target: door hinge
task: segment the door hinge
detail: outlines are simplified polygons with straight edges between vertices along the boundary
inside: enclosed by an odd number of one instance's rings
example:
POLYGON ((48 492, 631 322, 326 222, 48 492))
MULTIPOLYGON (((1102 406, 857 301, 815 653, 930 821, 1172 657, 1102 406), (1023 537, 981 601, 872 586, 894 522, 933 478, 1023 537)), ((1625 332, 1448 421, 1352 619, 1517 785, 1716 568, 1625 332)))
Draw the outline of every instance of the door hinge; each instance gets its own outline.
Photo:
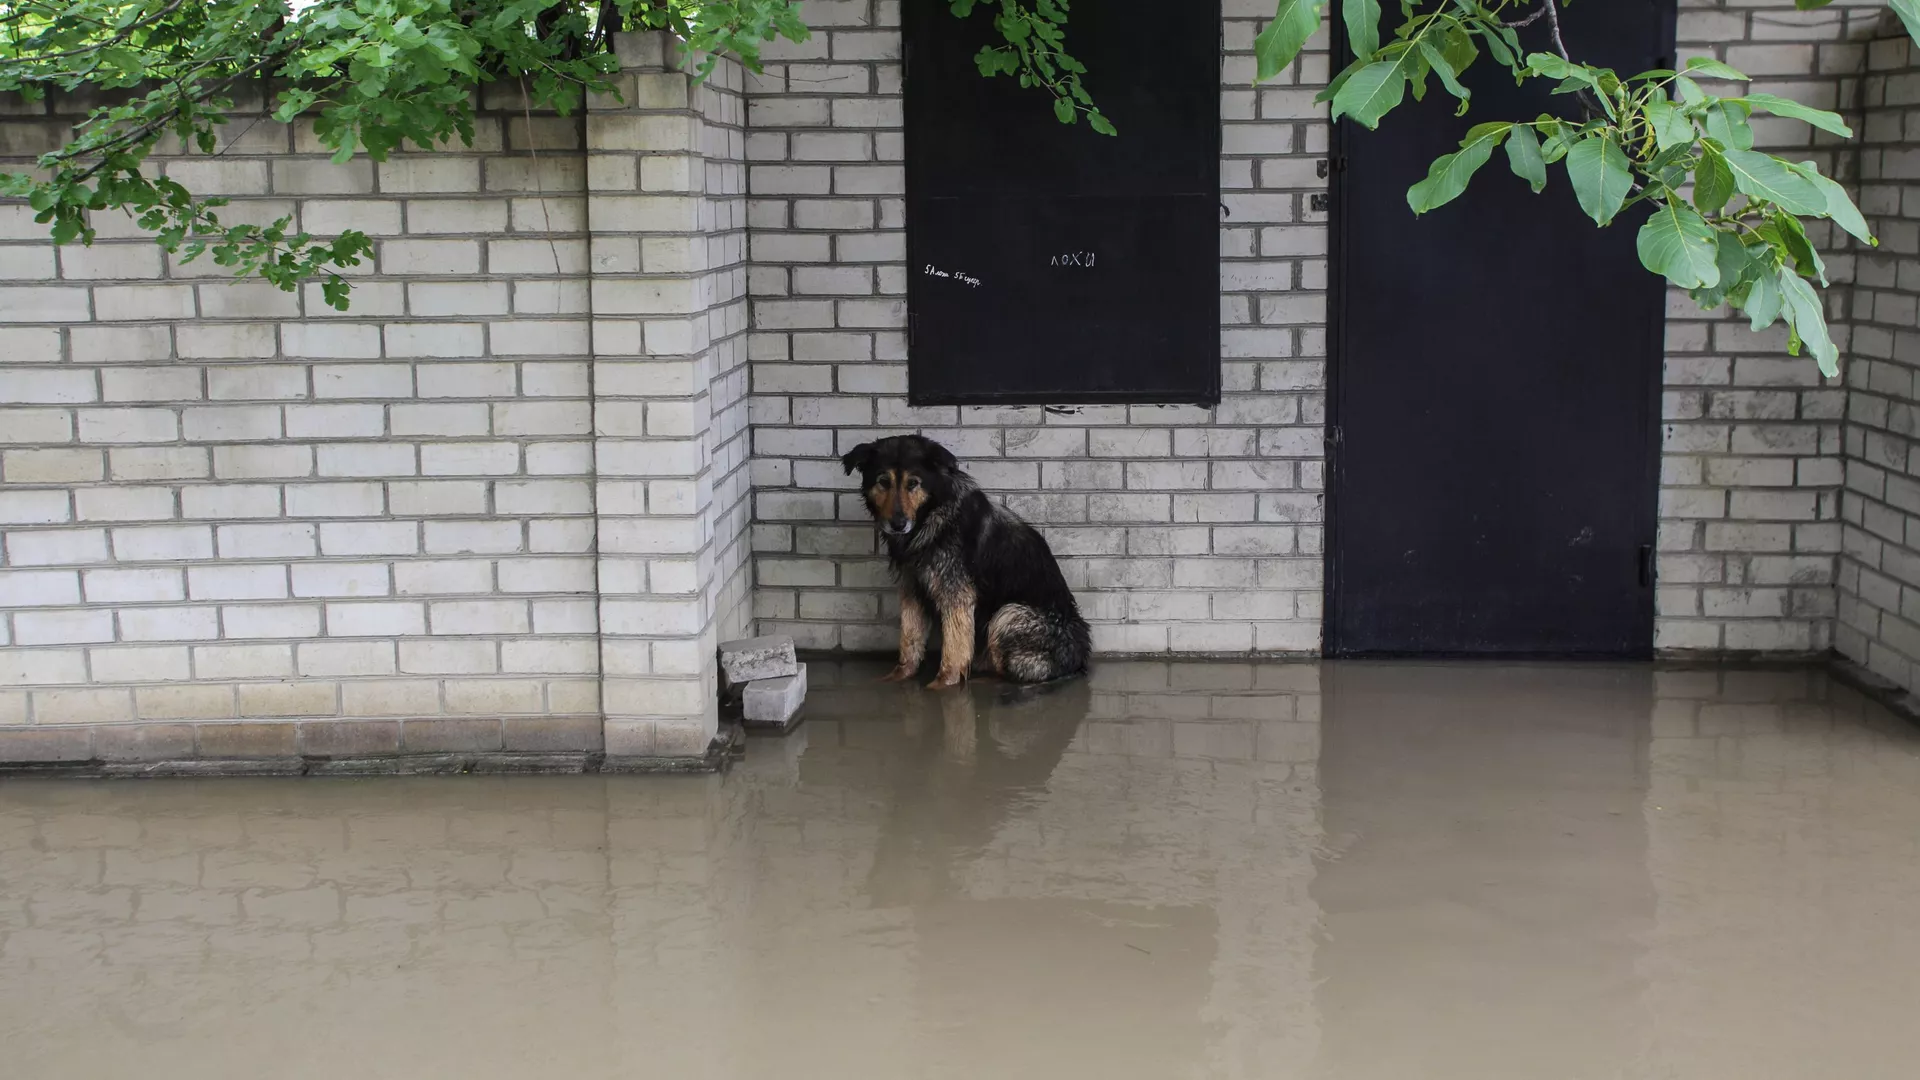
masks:
POLYGON ((1651 588, 1655 582, 1654 548, 1650 545, 1641 545, 1638 550, 1638 575, 1639 583, 1642 588, 1651 588))

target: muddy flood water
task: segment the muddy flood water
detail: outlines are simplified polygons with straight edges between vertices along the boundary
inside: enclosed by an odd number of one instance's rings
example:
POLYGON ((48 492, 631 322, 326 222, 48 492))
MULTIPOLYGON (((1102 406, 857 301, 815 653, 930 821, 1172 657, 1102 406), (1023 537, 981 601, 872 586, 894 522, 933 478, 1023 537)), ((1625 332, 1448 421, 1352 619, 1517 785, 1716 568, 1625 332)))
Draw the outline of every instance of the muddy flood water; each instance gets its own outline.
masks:
POLYGON ((1920 1060, 1920 730, 1812 671, 1666 671, 1644 666, 1113 663, 1089 679, 1022 696, 988 681, 949 695, 871 683, 882 667, 815 665, 807 723, 786 739, 756 739, 730 773, 715 776, 113 781, 0 780, 0 1074, 14 1080, 337 1080, 534 1078, 1524 1080, 1910 1080, 1920 1060))

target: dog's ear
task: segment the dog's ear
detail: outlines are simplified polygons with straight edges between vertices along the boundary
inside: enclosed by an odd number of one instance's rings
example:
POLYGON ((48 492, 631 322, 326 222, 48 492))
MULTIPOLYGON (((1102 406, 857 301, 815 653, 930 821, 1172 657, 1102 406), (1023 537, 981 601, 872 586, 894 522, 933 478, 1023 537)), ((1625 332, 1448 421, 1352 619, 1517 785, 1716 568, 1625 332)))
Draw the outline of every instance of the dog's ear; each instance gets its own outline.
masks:
POLYGON ((954 471, 958 469, 958 463, 956 457, 944 446, 931 440, 923 439, 925 446, 925 455, 927 460, 936 470, 945 471, 954 471))
POLYGON ((841 462, 847 474, 851 475, 857 471, 863 471, 871 464, 875 451, 875 443, 863 443, 855 447, 842 457, 841 462))

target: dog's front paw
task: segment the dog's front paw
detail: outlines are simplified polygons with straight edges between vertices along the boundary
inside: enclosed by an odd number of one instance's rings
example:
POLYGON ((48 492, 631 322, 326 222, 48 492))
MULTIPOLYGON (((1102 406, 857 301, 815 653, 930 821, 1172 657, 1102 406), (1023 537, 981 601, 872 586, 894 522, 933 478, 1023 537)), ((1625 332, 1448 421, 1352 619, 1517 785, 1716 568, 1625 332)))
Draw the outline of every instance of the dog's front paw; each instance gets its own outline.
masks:
POLYGON ((965 684, 965 675, 959 672, 942 672, 926 685, 929 690, 939 690, 955 688, 965 684))
POLYGON ((880 677, 878 681, 887 683, 908 681, 914 678, 917 672, 917 668, 900 665, 888 673, 880 677))

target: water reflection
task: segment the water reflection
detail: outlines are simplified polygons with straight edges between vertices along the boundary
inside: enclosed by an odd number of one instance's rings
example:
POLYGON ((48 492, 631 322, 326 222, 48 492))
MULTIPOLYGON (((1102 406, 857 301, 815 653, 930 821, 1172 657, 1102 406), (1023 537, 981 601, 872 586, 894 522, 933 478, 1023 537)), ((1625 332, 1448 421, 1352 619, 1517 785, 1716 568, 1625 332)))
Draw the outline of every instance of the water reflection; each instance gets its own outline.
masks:
POLYGON ((1376 1079, 1889 1077, 1910 1075, 1920 1047, 1897 1020, 1920 971, 1920 936, 1905 915, 1920 884, 1920 759, 1913 730, 1813 674, 1674 673, 1638 667, 1104 664, 1093 679, 1016 696, 989 682, 949 696, 871 683, 880 668, 816 666, 809 722, 788 739, 759 741, 727 777, 27 783, 0 786, 0 1040, 10 1077, 383 1077, 1171 1077, 1376 1079))
POLYGON ((1653 920, 1654 896, 1646 867, 1647 836, 1640 809, 1647 786, 1646 753, 1654 673, 1646 667, 1472 666, 1398 664, 1335 666, 1328 675, 1326 747, 1321 761, 1326 824, 1335 852, 1322 860, 1312 892, 1323 912, 1327 934, 1315 961, 1327 1031, 1318 1075, 1369 1080, 1472 1077, 1476 1080, 1586 1080, 1630 1075, 1644 1048, 1647 1020, 1636 965, 1653 920))
POLYGON ((1661 674, 1650 748, 1650 787, 1643 811, 1649 832, 1648 867, 1657 895, 1655 922, 1644 960, 1656 1058, 1670 1075, 1779 1080, 1826 1076, 1863 1080, 1906 1080, 1920 1070, 1920 1033, 1909 1017, 1920 990, 1920 755, 1914 726, 1808 672, 1661 674))
MULTIPOLYGON (((1309 967, 1314 921, 1304 887, 1317 841, 1318 669, 1113 664, 1092 680, 1014 696, 983 684, 966 697, 871 688, 863 671, 850 672, 812 706, 829 716, 904 715, 897 724, 811 719, 794 787, 778 781, 760 787, 761 824, 781 829, 777 865, 757 877, 788 882, 837 864, 847 867, 819 900, 842 919, 866 920, 867 934, 817 933, 826 913, 804 904, 770 908, 760 931, 781 959, 774 985, 821 978, 852 983, 772 1030, 745 1032, 738 1075, 798 1058, 818 1066, 804 1075, 1059 1077, 1266 1076, 1270 1065, 1305 1065, 1312 1048, 1309 967), (864 993, 868 1005, 858 1024, 879 1043, 829 1066, 804 1035, 853 1019, 835 1006, 864 993), (840 862, 812 843, 822 822, 825 842, 840 862), (849 911, 847 885, 858 877, 857 900, 849 911), (848 963, 848 937, 865 945, 848 963)), ((750 753, 747 774, 761 782, 762 759, 750 753)))

